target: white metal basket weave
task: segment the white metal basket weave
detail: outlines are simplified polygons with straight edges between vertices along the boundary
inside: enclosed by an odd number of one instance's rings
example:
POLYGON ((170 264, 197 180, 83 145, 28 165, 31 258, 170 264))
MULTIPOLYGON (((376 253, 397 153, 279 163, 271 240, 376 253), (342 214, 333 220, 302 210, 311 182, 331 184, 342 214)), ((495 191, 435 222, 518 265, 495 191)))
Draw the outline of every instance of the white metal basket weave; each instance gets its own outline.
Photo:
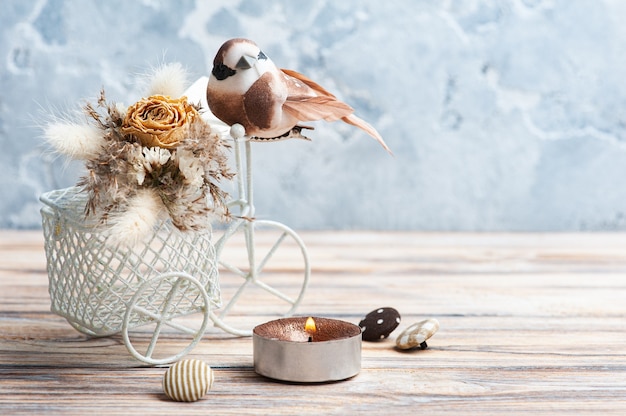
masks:
POLYGON ((121 332, 127 348, 135 358, 151 364, 163 364, 173 362, 185 355, 197 344, 206 329, 211 308, 221 306, 216 254, 211 239, 211 232, 199 233, 183 233, 166 221, 162 222, 149 241, 134 249, 110 246, 96 224, 85 219, 84 212, 87 195, 75 186, 42 194, 40 199, 46 205, 41 209, 52 311, 66 318, 75 329, 92 336, 106 336, 121 332), (167 327, 192 337, 189 345, 177 354, 160 358, 153 356, 160 332, 167 327), (138 352, 132 342, 128 331, 148 325, 155 329, 145 353, 138 352), (176 318, 200 312, 204 318, 197 329, 179 323, 176 318))

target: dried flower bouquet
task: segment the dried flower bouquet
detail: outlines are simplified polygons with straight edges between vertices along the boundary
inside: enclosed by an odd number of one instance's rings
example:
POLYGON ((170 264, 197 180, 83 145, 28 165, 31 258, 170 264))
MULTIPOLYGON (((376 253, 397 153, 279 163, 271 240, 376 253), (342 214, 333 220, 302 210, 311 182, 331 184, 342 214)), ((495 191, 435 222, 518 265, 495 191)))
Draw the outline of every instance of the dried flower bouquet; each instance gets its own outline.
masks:
POLYGON ((148 95, 127 108, 119 104, 108 102, 102 90, 95 106, 88 102, 83 108, 87 122, 82 123, 61 119, 48 123, 44 129, 44 136, 57 152, 73 159, 84 160, 87 173, 78 183, 88 195, 85 213, 86 217, 95 217, 112 243, 134 245, 150 233, 158 222, 169 217, 173 225, 182 231, 191 230, 197 231, 209 229, 212 221, 230 217, 225 201, 226 195, 219 185, 222 180, 230 180, 235 175, 228 167, 227 151, 229 147, 200 115, 198 106, 191 103, 183 95, 186 75, 180 64, 167 64, 157 69, 149 79, 148 95))

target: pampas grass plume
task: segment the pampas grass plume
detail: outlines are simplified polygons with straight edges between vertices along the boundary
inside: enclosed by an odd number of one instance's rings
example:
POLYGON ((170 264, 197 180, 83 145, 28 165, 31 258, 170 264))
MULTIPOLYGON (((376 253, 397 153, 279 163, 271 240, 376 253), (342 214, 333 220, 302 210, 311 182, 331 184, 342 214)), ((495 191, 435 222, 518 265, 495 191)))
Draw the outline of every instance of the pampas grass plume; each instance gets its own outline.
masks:
POLYGON ((181 64, 177 62, 174 63, 164 64, 156 68, 149 82, 149 95, 163 95, 178 98, 184 94, 188 80, 187 77, 187 73, 181 64))
POLYGON ((160 198, 154 190, 150 188, 143 188, 128 200, 128 208, 124 211, 115 213, 109 217, 108 236, 107 242, 112 245, 120 244, 131 248, 144 239, 153 232, 161 216, 164 211, 164 207, 160 198))
POLYGON ((105 142, 102 132, 98 127, 91 125, 60 121, 56 121, 48 124, 44 129, 44 136, 47 141, 57 152, 73 159, 88 159, 97 155, 100 151, 105 142))

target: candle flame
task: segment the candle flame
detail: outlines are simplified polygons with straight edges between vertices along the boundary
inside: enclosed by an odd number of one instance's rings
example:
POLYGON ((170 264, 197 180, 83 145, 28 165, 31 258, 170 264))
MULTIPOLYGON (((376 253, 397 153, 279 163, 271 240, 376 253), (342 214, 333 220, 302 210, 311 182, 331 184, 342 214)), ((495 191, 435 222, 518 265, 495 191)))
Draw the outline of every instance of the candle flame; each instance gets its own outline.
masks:
POLYGON ((308 317, 305 324, 305 331, 308 333, 315 333, 316 331, 316 325, 314 320, 312 317, 308 317))

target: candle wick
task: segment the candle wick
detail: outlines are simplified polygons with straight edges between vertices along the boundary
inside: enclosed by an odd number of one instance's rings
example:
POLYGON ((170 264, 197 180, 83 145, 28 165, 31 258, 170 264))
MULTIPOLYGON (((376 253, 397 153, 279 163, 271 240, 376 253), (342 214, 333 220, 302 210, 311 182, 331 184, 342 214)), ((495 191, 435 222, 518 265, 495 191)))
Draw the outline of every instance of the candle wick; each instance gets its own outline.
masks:
POLYGON ((308 338, 308 342, 312 342, 312 338, 310 335, 308 338))

